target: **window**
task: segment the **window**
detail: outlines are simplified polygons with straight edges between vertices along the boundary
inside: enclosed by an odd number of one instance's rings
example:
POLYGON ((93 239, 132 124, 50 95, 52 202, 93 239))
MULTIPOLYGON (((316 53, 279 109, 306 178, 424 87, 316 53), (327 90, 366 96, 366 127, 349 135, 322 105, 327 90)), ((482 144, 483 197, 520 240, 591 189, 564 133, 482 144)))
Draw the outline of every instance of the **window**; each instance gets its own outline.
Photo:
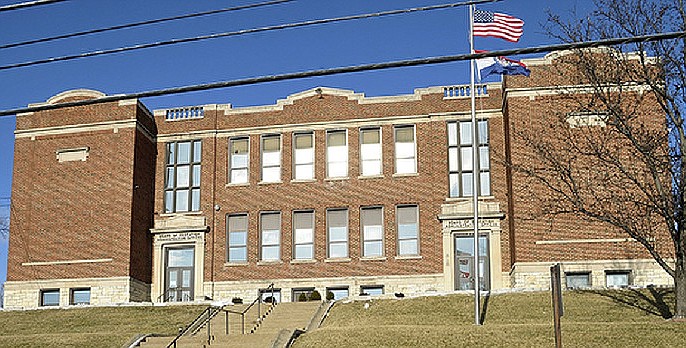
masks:
POLYGON ((301 260, 314 259, 314 211, 299 211, 293 213, 294 253, 293 259, 301 260))
POLYGON ((609 270, 605 272, 606 280, 606 287, 628 287, 630 284, 630 277, 631 271, 613 270, 609 270))
POLYGON ((261 260, 266 261, 276 261, 280 260, 280 225, 281 227, 280 218, 280 212, 271 212, 269 213, 262 213, 260 216, 260 224, 261 232, 260 236, 261 248, 261 260))
POLYGON ((382 174, 382 153, 381 138, 380 134, 381 132, 379 128, 375 128, 373 129, 362 129, 360 132, 360 151, 361 173, 362 176, 374 176, 382 174))
POLYGON ((237 138, 230 140, 229 147, 230 158, 229 161, 229 183, 235 184, 248 183, 249 179, 249 138, 237 138))
POLYGON ((333 296, 333 300, 338 300, 349 297, 349 288, 347 287, 329 287, 326 289, 327 293, 331 293, 333 296))
MULTIPOLYGON (((448 123, 449 172, 450 190, 450 197, 468 197, 474 195, 473 184, 474 169, 472 152, 472 125, 471 121, 464 121, 462 122, 454 122, 448 123)), ((480 195, 490 195, 490 167, 488 126, 487 121, 482 120, 478 122, 478 156, 477 161, 480 185, 480 195)))
POLYGON ((370 208, 361 208, 361 223, 363 247, 362 252, 362 257, 377 257, 383 255, 383 211, 381 207, 374 207, 370 208))
POLYGON ((263 136, 261 140, 262 146, 262 182, 281 182, 281 140, 280 135, 270 135, 268 136, 263 136))
POLYGON ((328 250, 328 258, 344 258, 348 257, 348 213, 347 209, 337 209, 333 210, 327 210, 327 228, 328 250))
POLYGON ((40 306, 59 306, 60 294, 60 293, 59 289, 48 289, 44 290, 40 290, 40 306))
POLYGON ((298 288, 292 289, 292 297, 291 302, 305 302, 310 300, 313 293, 315 289, 316 288, 313 287, 309 288, 298 288))
POLYGON ((314 137, 312 133, 303 133, 299 134, 297 132, 294 136, 294 180, 310 180, 314 179, 314 137))
POLYGON ((260 288, 259 293, 263 302, 270 303, 280 303, 281 301, 281 289, 261 289, 260 288))
POLYGON ((410 205, 406 206, 398 206, 396 214, 398 237, 398 255, 402 256, 413 255, 419 255, 419 247, 418 238, 419 234, 418 221, 418 206, 414 205, 410 205))
POLYGON ((247 253, 248 219, 247 214, 241 214, 239 215, 232 215, 228 216, 227 225, 227 230, 228 250, 227 261, 230 263, 247 263, 247 253))
POLYGON ((327 132, 327 177, 331 178, 342 177, 348 177, 348 157, 347 138, 347 134, 345 130, 341 131, 331 131, 327 132))
POLYGON ((384 293, 384 286, 382 285, 375 285, 371 286, 361 286, 361 290, 360 295, 366 294, 367 295, 372 296, 376 296, 383 295, 384 293))
POLYGON ((417 173, 415 137, 414 126, 400 126, 395 128, 395 173, 400 174, 417 173))
POLYGON ((90 304, 90 299, 91 289, 89 288, 82 288, 78 289, 71 289, 70 298, 70 304, 75 305, 81 305, 79 304, 85 305, 90 304))
POLYGON ((587 288, 591 286, 590 272, 570 272, 565 274, 567 284, 567 288, 570 289, 587 288))
POLYGON ((165 213, 196 211, 200 211, 200 190, 201 168, 201 151, 202 153, 201 141, 198 140, 194 141, 174 142, 166 144, 165 193, 164 199, 165 203, 165 213))

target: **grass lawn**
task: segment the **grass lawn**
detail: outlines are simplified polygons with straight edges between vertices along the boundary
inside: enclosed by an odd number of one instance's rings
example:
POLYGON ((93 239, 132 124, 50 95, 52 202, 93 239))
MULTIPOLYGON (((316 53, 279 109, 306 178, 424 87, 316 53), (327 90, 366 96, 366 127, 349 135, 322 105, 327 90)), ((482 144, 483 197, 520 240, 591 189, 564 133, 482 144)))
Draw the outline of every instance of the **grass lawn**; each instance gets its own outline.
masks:
MULTIPOLYGON (((364 309, 364 302, 336 304, 321 328, 303 335, 296 341, 295 348, 333 347, 554 347, 551 298, 549 291, 495 295, 485 299, 484 326, 474 326, 473 299, 467 295, 455 295, 396 300, 373 300, 368 309, 364 309)), ((563 293, 565 311, 562 321, 562 342, 564 347, 686 347, 686 322, 677 323, 664 319, 671 317, 673 294, 671 289, 629 289, 606 291, 568 291, 563 293)))
POLYGON ((56 309, 48 309, 24 311, 14 311, 0 312, 0 347, 112 347, 119 348, 137 334, 146 333, 153 333, 169 335, 175 334, 180 326, 185 326, 206 308, 203 306, 165 306, 163 307, 103 307, 56 309))

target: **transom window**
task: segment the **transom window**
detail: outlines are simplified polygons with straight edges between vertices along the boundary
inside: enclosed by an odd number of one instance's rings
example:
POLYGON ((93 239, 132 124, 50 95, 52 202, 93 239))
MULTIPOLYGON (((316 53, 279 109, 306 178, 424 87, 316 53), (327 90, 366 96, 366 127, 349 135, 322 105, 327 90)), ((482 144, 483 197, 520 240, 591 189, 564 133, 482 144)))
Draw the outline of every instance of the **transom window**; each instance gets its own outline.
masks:
POLYGON ((314 135, 311 133, 296 133, 294 136, 294 179, 299 180, 310 180, 314 178, 314 135))
POLYGON ((331 178, 346 177, 348 176, 348 156, 347 133, 344 129, 339 131, 327 131, 327 177, 331 178))
POLYGON ((395 128, 395 173, 400 174, 406 174, 417 173, 416 153, 415 134, 415 126, 399 126, 395 128))
POLYGON ((294 254, 293 258, 298 260, 309 259, 314 259, 314 211, 297 211, 293 213, 294 250, 294 254))
POLYGON ((164 200, 165 204, 165 213, 196 211, 200 211, 200 195, 201 161, 202 145, 200 140, 188 141, 166 143, 165 190, 164 200))
POLYGON ((327 249, 329 258, 344 258, 348 257, 348 213, 347 209, 331 209, 327 211, 327 233, 328 247, 327 249))
POLYGON ((398 206, 396 214, 397 221, 398 241, 398 255, 402 256, 413 255, 419 255, 419 239, 418 216, 418 206, 414 205, 408 205, 406 206, 398 206))
POLYGON ((364 257, 377 257, 383 255, 383 211, 381 207, 361 208, 361 216, 362 238, 363 242, 362 255, 364 257))
POLYGON ((267 136, 262 136, 261 142, 262 144, 262 182, 281 182, 281 135, 269 135, 267 136))
POLYGON ((381 134, 381 130, 377 127, 372 129, 360 129, 360 151, 361 173, 362 176, 372 176, 381 175, 382 171, 382 155, 381 134))
POLYGON ((248 183, 249 177, 249 138, 245 137, 246 138, 239 138, 231 139, 229 145, 229 151, 230 155, 229 162, 229 182, 235 184, 248 183))
POLYGON ((227 230, 228 250, 227 261, 230 263, 243 263, 247 262, 247 253, 248 219, 247 214, 240 214, 236 215, 229 215, 227 222, 227 230))
POLYGON ((479 174, 480 188, 479 195, 490 195, 490 166, 488 125, 486 120, 481 120, 477 122, 478 128, 478 155, 477 162, 478 168, 474 169, 472 151, 472 125, 471 121, 452 122, 448 123, 448 138, 450 197, 468 197, 473 196, 474 192, 473 187, 473 176, 475 172, 479 174))
POLYGON ((276 261, 280 260, 280 241, 281 233, 280 229, 281 225, 280 216, 280 212, 270 212, 260 214, 260 226, 261 260, 266 261, 276 261))

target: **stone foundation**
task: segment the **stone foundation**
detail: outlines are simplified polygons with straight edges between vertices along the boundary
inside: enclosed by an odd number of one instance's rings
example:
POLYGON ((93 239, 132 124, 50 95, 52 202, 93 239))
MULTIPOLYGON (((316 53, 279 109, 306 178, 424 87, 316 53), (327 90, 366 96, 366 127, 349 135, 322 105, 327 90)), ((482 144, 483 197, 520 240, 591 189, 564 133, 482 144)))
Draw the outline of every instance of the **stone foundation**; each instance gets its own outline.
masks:
POLYGON ((33 309, 40 307, 40 291, 48 289, 60 289, 59 307, 70 306, 70 295, 71 289, 84 288, 90 288, 90 305, 107 305, 134 302, 150 301, 150 285, 129 277, 117 277, 115 278, 58 279, 54 280, 20 281, 9 281, 5 283, 4 292, 4 309, 9 310, 33 309))
MULTIPOLYGON (((606 288, 606 281, 605 276, 607 271, 630 271, 630 286, 636 286, 643 287, 651 285, 660 286, 673 286, 673 280, 653 259, 643 259, 641 260, 602 260, 561 262, 562 280, 562 286, 566 289, 566 281, 564 275, 567 272, 579 273, 590 272, 592 288, 606 288)), ((511 288, 528 289, 550 289, 550 267, 554 263, 533 262, 531 263, 516 263, 510 273, 511 288)))

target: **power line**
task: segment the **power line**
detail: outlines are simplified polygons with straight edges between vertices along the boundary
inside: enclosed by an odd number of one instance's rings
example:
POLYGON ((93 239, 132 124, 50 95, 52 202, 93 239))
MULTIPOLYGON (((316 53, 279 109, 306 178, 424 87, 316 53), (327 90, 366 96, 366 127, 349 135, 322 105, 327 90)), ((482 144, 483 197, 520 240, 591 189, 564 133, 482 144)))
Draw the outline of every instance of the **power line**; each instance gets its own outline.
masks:
POLYGON ((96 29, 89 30, 78 32, 31 40, 20 42, 5 44, 0 45, 0 49, 10 48, 45 42, 88 35, 92 34, 129 28, 183 19, 198 17, 227 12, 242 10, 278 4, 295 1, 296 0, 275 0, 258 3, 207 11, 157 19, 131 23, 96 29))
POLYGON ((507 56, 597 47, 686 38, 686 31, 675 32, 599 40, 549 45, 534 47, 484 52, 471 54, 465 54, 422 58, 334 68, 265 76, 218 82, 155 90, 128 94, 110 95, 95 99, 84 100, 54 104, 46 104, 23 108, 12 109, 0 111, 0 116, 70 107, 104 103, 123 100, 175 94, 206 90, 296 79, 356 72, 380 70, 391 68, 407 67, 436 64, 490 57, 507 56))
POLYGON ((68 0, 37 0, 35 1, 30 1, 26 2, 7 5, 0 7, 0 12, 7 11, 15 10, 30 7, 44 5, 61 2, 70 1, 68 0))
POLYGON ((300 22, 269 26, 207 35, 148 43, 111 49, 87 52, 86 53, 49 58, 0 66, 0 71, 11 69, 55 62, 71 60, 143 49, 198 41, 270 31, 287 29, 338 22, 370 18, 375 18, 393 15, 458 7, 468 5, 495 2, 499 2, 503 0, 475 0, 463 2, 438 5, 378 12, 324 19, 311 20, 300 22))

